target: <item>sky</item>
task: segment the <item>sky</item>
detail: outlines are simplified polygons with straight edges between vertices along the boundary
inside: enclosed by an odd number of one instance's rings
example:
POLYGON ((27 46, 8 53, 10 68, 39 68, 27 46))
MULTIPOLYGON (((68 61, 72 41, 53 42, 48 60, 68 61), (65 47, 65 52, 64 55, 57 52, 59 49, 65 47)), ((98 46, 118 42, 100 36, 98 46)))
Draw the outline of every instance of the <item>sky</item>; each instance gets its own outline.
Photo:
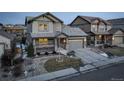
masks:
MULTIPOLYGON (((52 12, 53 16, 54 15, 63 21, 64 21, 65 24, 68 24, 72 22, 78 15, 87 16, 91 16, 100 17, 107 20, 108 19, 120 18, 124 18, 124 12, 52 12)), ((0 12, 0 23, 5 24, 24 24, 25 22, 25 17, 28 16, 34 16, 34 17, 39 15, 43 13, 44 12, 0 12)))

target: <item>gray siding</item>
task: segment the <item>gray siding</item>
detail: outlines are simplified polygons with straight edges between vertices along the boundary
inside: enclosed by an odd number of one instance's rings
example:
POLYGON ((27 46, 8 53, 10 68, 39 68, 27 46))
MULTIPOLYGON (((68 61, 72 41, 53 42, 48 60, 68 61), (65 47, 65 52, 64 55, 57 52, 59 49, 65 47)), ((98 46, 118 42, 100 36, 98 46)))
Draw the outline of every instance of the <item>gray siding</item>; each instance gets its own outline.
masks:
POLYGON ((76 20, 75 19, 71 25, 72 26, 79 27, 86 32, 92 31, 91 30, 91 24, 85 20, 81 19, 83 18, 78 17, 76 20))

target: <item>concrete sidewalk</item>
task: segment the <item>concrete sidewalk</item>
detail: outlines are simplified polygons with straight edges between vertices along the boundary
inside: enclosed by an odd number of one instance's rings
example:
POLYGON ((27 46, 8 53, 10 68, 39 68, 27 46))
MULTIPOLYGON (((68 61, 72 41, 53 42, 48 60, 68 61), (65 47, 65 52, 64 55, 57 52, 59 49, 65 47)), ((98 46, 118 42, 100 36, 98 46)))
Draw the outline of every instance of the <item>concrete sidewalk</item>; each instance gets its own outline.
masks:
POLYGON ((71 75, 79 72, 77 71, 76 70, 72 68, 69 68, 67 69, 62 70, 49 73, 48 73, 41 75, 36 76, 27 78, 25 79, 20 80, 23 81, 44 81, 47 80, 45 81, 50 80, 57 78, 66 76, 71 75))

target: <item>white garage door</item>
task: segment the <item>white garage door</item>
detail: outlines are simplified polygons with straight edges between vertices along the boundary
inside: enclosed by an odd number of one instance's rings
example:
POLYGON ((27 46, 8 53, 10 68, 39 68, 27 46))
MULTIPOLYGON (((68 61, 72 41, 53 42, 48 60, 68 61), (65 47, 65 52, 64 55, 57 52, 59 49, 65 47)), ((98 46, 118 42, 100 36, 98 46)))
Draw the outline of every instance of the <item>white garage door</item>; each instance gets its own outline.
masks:
POLYGON ((0 44, 0 59, 3 54, 4 52, 4 45, 2 44, 0 44))
POLYGON ((83 48, 83 40, 69 40, 69 50, 72 50, 79 49, 83 48))
POLYGON ((117 36, 116 36, 114 40, 115 45, 122 44, 123 44, 123 37, 119 36, 121 37, 117 36))

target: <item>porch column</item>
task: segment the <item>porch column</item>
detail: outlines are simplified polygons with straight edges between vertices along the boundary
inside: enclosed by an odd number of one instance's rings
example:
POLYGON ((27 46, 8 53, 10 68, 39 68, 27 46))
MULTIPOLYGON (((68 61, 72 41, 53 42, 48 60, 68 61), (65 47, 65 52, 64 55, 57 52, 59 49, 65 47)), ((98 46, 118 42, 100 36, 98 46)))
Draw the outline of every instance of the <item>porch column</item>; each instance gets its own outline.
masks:
POLYGON ((95 46, 97 46, 97 42, 96 35, 94 38, 95 42, 94 40, 95 46))
POLYGON ((55 38, 55 50, 56 52, 58 48, 57 39, 58 38, 55 38))
POLYGON ((66 50, 70 49, 69 48, 69 42, 67 37, 66 42, 66 50))
POLYGON ((104 44, 108 43, 107 42, 107 36, 105 34, 104 38, 105 40, 104 39, 104 44))
POLYGON ((36 43, 34 38, 33 40, 33 44, 34 50, 34 54, 36 54, 36 43))
POLYGON ((85 36, 84 41, 84 48, 86 48, 87 44, 87 38, 85 36))

